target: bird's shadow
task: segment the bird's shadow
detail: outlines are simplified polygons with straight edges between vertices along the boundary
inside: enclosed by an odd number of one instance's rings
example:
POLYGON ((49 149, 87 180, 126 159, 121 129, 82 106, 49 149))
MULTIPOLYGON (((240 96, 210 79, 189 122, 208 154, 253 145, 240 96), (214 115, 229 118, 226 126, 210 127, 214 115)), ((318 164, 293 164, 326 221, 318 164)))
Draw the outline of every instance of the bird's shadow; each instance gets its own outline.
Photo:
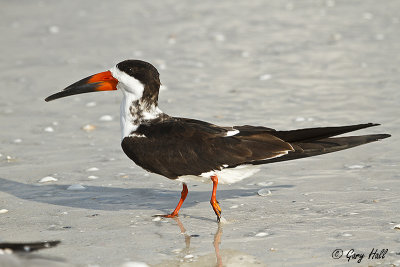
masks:
MULTIPOLYGON (((143 210, 154 209, 167 211, 175 207, 180 197, 180 192, 176 190, 149 188, 125 188, 111 187, 89 186, 85 185, 86 190, 76 191, 67 190, 68 185, 62 185, 48 184, 42 185, 21 183, 2 178, 0 178, 0 191, 13 195, 21 199, 37 202, 68 207, 82 208, 94 210, 143 210)), ((217 197, 219 200, 232 199, 243 197, 253 196, 257 194, 257 188, 250 189, 236 189, 218 190, 217 197)), ((183 205, 190 208, 200 202, 209 201, 211 192, 211 188, 210 191, 190 191, 187 199, 183 205)), ((280 188, 290 188, 294 185, 278 185, 276 186, 269 186, 270 190, 276 190, 280 188)))

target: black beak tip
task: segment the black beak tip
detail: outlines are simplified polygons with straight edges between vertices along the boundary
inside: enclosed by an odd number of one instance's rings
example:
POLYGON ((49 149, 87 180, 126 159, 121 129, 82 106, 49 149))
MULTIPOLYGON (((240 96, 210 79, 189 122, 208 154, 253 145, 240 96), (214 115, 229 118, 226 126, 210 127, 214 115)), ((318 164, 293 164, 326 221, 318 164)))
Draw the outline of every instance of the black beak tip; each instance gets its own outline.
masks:
POLYGON ((65 90, 58 92, 47 97, 45 99, 46 102, 53 101, 53 100, 61 98, 72 94, 70 93, 72 92, 64 91, 65 90))
POLYGON ((52 95, 51 95, 45 98, 45 101, 48 102, 49 102, 58 98, 56 95, 58 94, 54 94, 52 95))

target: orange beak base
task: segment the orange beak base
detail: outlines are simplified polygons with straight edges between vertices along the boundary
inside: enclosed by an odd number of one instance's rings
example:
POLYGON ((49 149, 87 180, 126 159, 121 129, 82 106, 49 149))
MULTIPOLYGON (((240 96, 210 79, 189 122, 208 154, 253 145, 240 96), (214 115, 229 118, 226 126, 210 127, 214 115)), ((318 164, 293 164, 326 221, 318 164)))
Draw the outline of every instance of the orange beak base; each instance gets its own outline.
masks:
POLYGON ((63 90, 48 97, 44 100, 47 102, 60 98, 72 95, 92 92, 101 91, 106 91, 117 90, 116 86, 118 85, 118 80, 113 77, 110 71, 105 71, 107 72, 102 72, 88 77, 81 80, 67 87, 63 90))

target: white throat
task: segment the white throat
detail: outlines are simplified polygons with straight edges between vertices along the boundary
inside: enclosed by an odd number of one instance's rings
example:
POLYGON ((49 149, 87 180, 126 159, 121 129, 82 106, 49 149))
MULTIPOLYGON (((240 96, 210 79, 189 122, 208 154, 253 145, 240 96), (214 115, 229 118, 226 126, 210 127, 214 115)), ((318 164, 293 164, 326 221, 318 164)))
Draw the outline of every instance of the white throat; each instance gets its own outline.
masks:
POLYGON ((156 105, 147 107, 142 103, 141 98, 143 94, 144 89, 144 85, 140 81, 129 75, 121 71, 115 66, 110 70, 114 78, 118 79, 117 89, 122 91, 123 97, 120 108, 121 140, 131 135, 131 133, 137 129, 142 121, 154 119, 158 117, 162 112, 156 105))
POLYGON ((157 118, 160 114, 164 113, 156 106, 152 106, 149 108, 145 108, 141 100, 139 100, 132 94, 123 91, 123 98, 121 104, 120 113, 121 135, 121 141, 126 137, 130 136, 132 132, 134 132, 139 126, 141 122, 145 120, 149 120, 157 118))

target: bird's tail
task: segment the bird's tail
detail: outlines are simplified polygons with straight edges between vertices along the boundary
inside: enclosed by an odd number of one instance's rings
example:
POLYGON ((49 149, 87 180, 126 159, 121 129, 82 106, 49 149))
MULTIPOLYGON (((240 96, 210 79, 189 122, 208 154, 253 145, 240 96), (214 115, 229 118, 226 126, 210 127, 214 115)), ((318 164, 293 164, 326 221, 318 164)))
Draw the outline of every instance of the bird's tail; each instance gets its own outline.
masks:
POLYGON ((338 151, 354 147, 387 138, 391 136, 390 134, 377 134, 357 136, 339 137, 331 137, 337 135, 373 126, 376 126, 380 124, 367 123, 369 124, 365 124, 337 127, 311 128, 289 131, 279 131, 272 133, 277 137, 291 144, 294 150, 285 155, 267 160, 263 160, 259 162, 254 162, 254 164, 261 164, 277 162, 297 159, 319 155, 338 151))

